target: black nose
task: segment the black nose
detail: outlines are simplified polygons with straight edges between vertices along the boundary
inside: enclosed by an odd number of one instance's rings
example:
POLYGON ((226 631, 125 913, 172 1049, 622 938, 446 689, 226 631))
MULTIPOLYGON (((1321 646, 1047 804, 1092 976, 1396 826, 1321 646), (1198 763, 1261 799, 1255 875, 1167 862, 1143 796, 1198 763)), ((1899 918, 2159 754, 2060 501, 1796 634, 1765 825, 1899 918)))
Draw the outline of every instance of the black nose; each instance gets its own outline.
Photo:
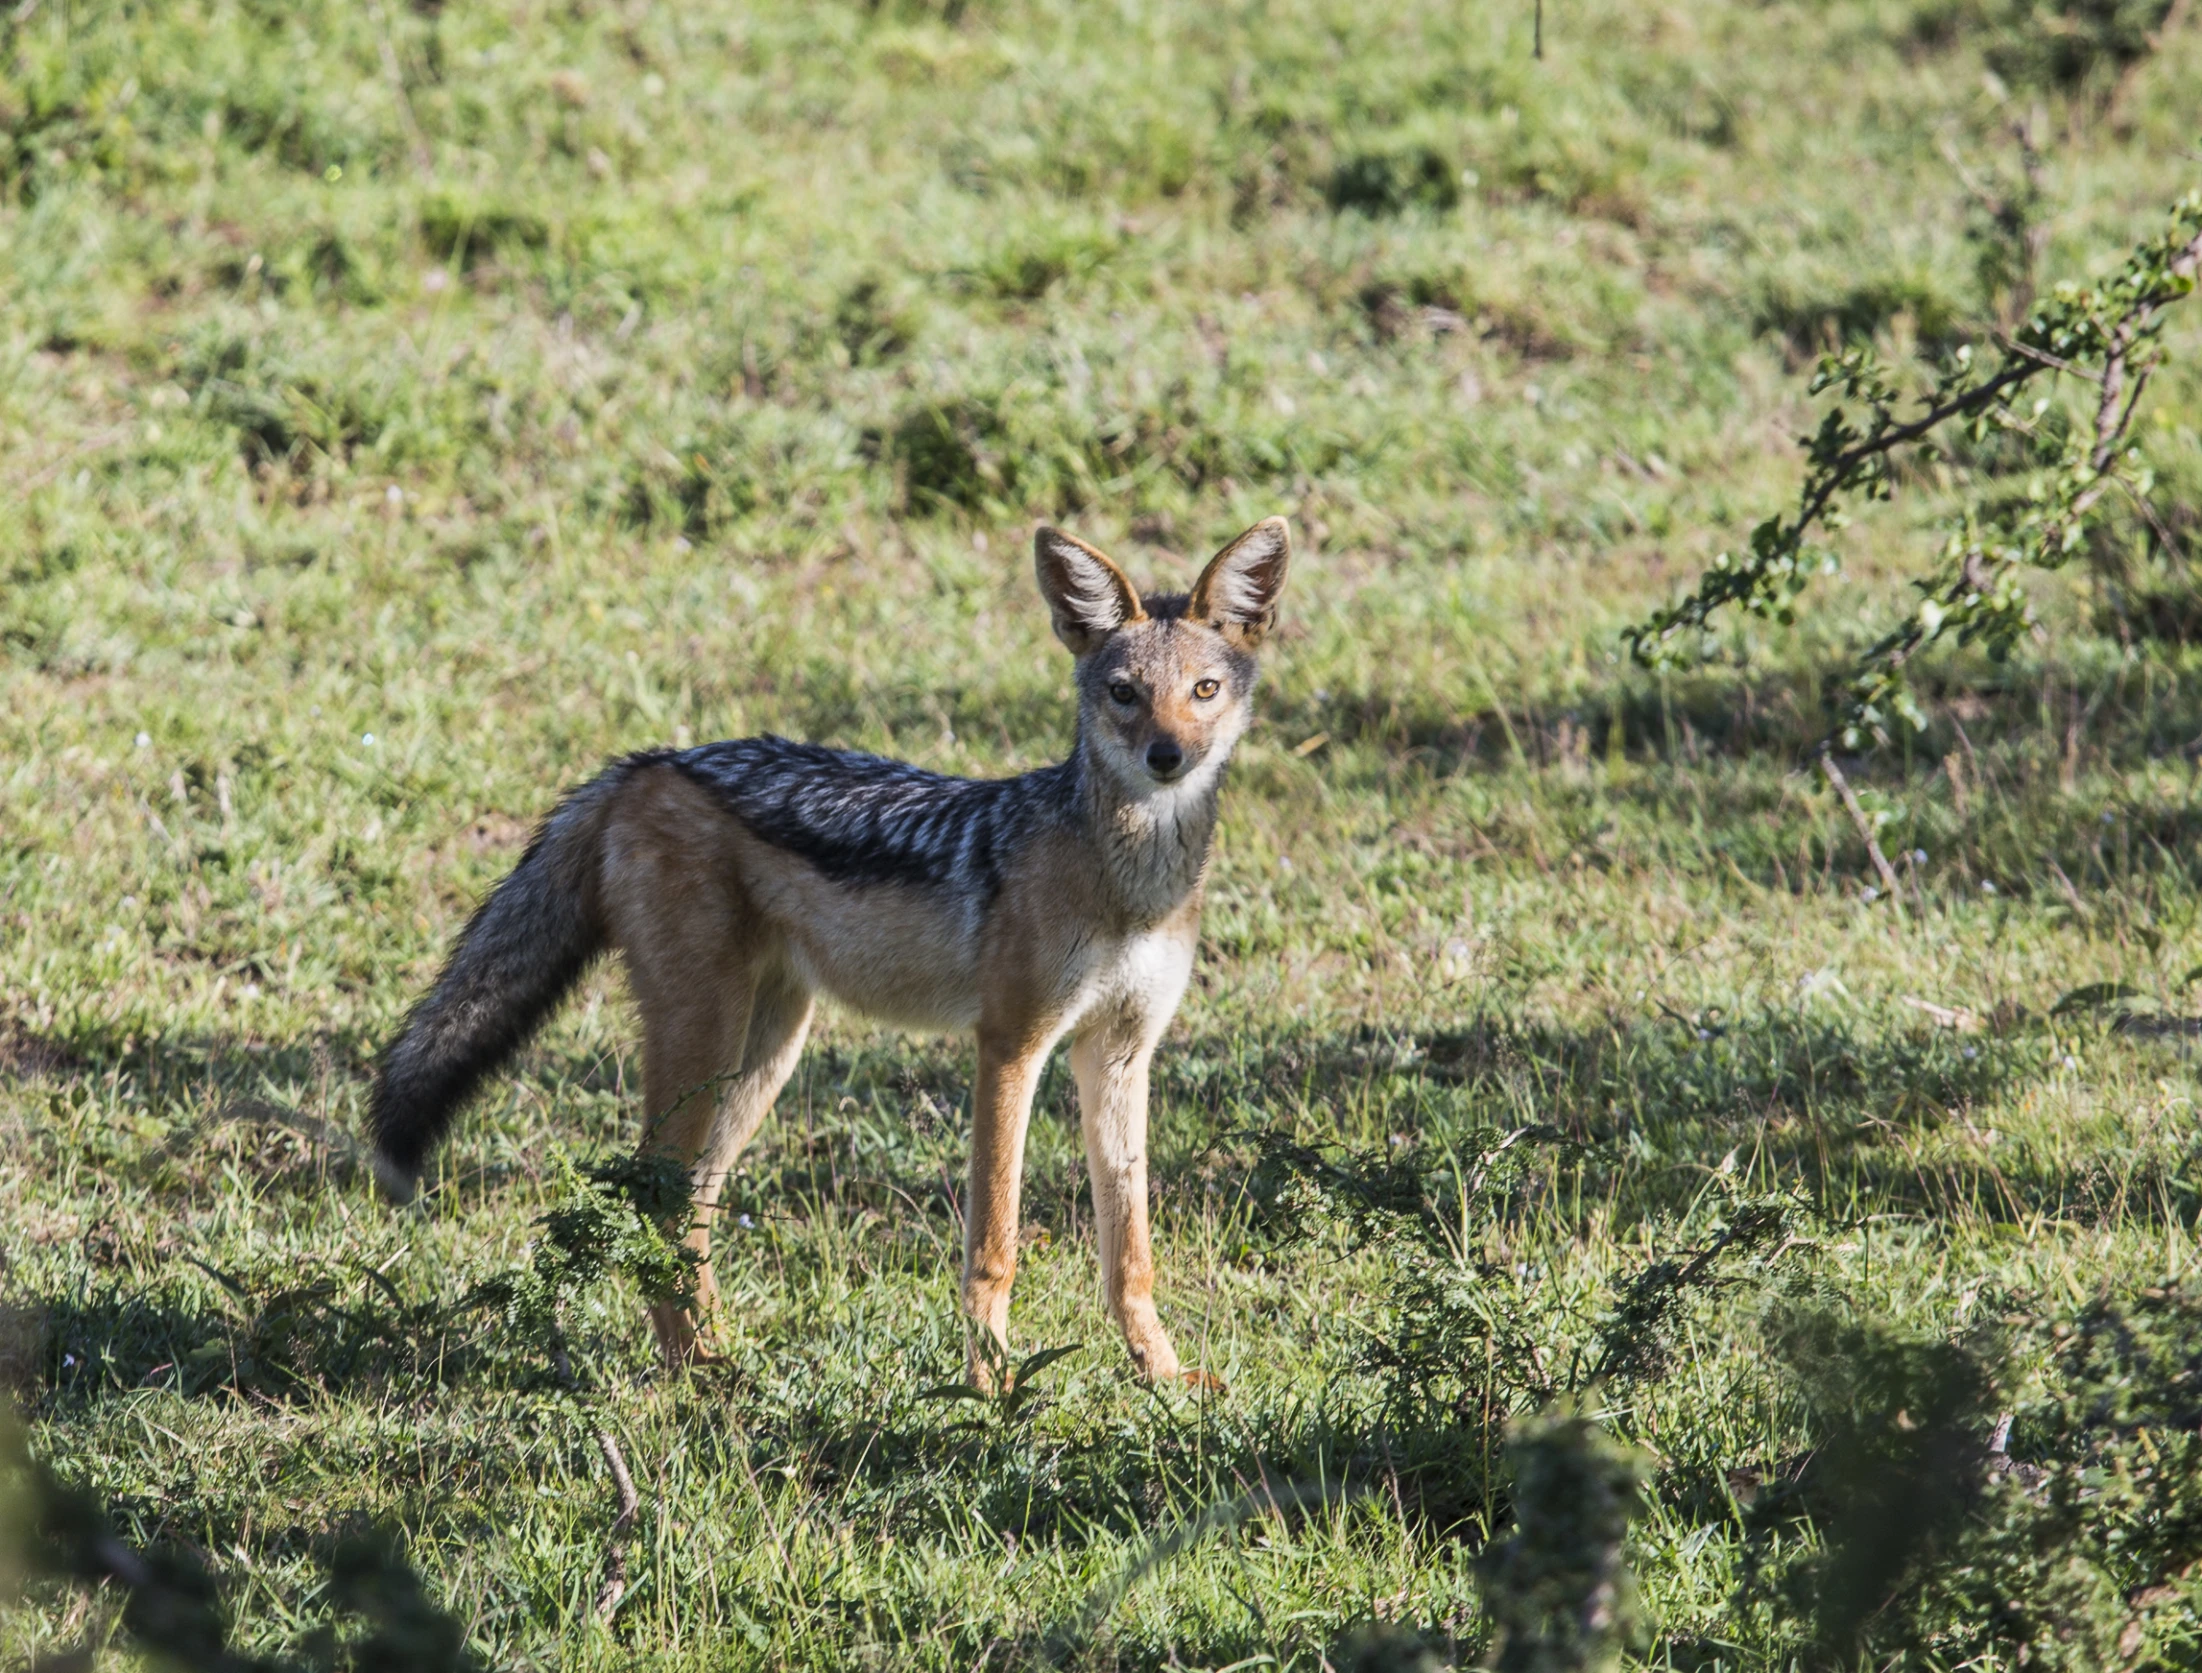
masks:
POLYGON ((1173 740, 1165 737, 1156 739, 1150 744, 1146 757, 1150 770, 1160 777, 1167 777, 1175 773, 1183 763, 1183 752, 1179 744, 1173 740))

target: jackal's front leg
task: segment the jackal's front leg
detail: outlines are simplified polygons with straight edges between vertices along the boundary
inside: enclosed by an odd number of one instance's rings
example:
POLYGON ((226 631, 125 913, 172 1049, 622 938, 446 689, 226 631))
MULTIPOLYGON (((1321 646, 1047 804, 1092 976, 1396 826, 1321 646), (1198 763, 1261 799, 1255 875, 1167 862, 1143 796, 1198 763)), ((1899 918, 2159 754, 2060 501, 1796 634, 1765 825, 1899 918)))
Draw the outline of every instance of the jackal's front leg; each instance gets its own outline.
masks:
POLYGON ((1071 1061, 1077 1084, 1106 1299, 1140 1375, 1150 1382, 1182 1380, 1197 1386, 1221 1386, 1205 1372, 1182 1370, 1176 1351, 1160 1321, 1153 1298, 1154 1266, 1149 1233, 1146 1140, 1152 1036, 1141 1022, 1131 1021, 1091 1026, 1072 1044, 1071 1061))
POLYGON ((972 1332, 968 1371, 975 1386, 991 1390, 997 1381, 993 1370, 1006 1353, 1008 1305, 1017 1260, 1023 1156, 1032 1100, 1048 1047, 1023 1039, 992 1039, 982 1030, 979 1043, 970 1175, 966 1199, 963 1304, 972 1332))

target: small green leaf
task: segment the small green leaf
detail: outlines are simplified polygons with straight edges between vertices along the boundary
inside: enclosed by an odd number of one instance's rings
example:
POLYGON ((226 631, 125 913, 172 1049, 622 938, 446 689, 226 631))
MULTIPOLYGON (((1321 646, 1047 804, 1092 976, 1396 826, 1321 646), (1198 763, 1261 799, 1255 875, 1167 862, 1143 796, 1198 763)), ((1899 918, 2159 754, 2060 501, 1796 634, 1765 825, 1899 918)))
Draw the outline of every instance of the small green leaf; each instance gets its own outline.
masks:
POLYGON ((1020 1389, 1026 1385, 1029 1379, 1047 1366, 1062 1358, 1080 1351, 1082 1344, 1071 1344, 1066 1346, 1039 1350, 1028 1356, 1017 1366, 1013 1379, 1013 1386, 1020 1389))
POLYGON ((240 1299, 251 1300, 249 1291, 240 1279, 211 1265, 195 1256, 185 1252, 183 1258, 215 1279, 230 1293, 240 1299))

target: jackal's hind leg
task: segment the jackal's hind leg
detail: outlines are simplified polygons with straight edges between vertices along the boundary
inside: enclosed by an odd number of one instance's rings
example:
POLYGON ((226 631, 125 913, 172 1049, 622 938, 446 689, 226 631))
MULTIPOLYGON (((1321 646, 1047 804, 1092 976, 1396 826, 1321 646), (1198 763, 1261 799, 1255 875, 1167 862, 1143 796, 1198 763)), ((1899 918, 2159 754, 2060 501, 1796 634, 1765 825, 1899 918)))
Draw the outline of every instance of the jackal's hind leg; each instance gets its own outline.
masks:
MULTIPOLYGON (((711 1260, 711 1224, 717 1214, 720 1196, 739 1158, 767 1116, 798 1061, 813 1013, 813 996, 790 977, 774 977, 761 983, 753 1003, 740 1070, 725 1081, 705 1144, 695 1163, 693 1193, 695 1220, 688 1237, 699 1256, 695 1317, 689 1324, 705 1325, 716 1310, 717 1288, 711 1260)), ((686 1358, 701 1357, 691 1342, 676 1341, 668 1346, 686 1358)), ((661 1326, 661 1345, 668 1345, 661 1326)))
POLYGON ((788 972, 772 972, 761 979, 754 993, 739 1071, 724 1084, 705 1146, 697 1162, 695 1198, 700 1208, 713 1209, 740 1155, 755 1135, 796 1066, 813 1014, 813 995, 788 972))
POLYGON ((696 1290, 689 1308, 670 1301, 653 1307, 653 1321, 668 1365, 707 1358, 699 1337, 716 1312, 717 1286, 711 1259, 711 1226, 724 1184, 797 1062, 812 1013, 811 994, 783 973, 766 973, 744 982, 741 994, 698 992, 693 1010, 721 1003, 716 1030, 699 1014, 662 1020, 653 1032, 646 1016, 646 1098, 651 1111, 642 1147, 672 1157, 691 1170, 693 1216, 683 1240, 697 1257, 696 1290), (663 1040, 663 1052, 652 1052, 648 1041, 663 1040))
MULTIPOLYGON (((723 1096, 739 1075, 755 997, 755 983, 749 971, 714 970, 706 980, 690 965, 691 982, 684 988, 675 970, 654 967, 630 956, 630 975, 644 1024, 644 1118, 640 1151, 668 1158, 696 1176, 712 1146, 723 1096)), ((689 1308, 669 1300, 653 1304, 652 1317, 666 1361, 673 1365, 699 1357, 697 1322, 709 1318, 717 1295, 711 1266, 708 1214, 697 1200, 684 1230, 684 1242, 697 1256, 696 1288, 689 1308)))

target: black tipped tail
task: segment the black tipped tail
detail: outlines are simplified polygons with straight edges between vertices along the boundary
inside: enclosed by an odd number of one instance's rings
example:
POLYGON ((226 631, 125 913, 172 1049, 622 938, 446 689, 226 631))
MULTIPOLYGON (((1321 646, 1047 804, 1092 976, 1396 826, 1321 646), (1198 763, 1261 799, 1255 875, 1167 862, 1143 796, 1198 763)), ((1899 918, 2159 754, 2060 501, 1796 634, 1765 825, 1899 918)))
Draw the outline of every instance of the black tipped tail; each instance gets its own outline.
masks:
POLYGON ((599 881, 605 816, 616 791, 640 759, 621 763, 569 795, 547 820, 519 862, 469 921, 437 982, 411 1012, 400 1034, 383 1055, 370 1113, 377 1176, 400 1199, 410 1195, 426 1158, 469 1096, 522 1046, 607 944, 599 881))

